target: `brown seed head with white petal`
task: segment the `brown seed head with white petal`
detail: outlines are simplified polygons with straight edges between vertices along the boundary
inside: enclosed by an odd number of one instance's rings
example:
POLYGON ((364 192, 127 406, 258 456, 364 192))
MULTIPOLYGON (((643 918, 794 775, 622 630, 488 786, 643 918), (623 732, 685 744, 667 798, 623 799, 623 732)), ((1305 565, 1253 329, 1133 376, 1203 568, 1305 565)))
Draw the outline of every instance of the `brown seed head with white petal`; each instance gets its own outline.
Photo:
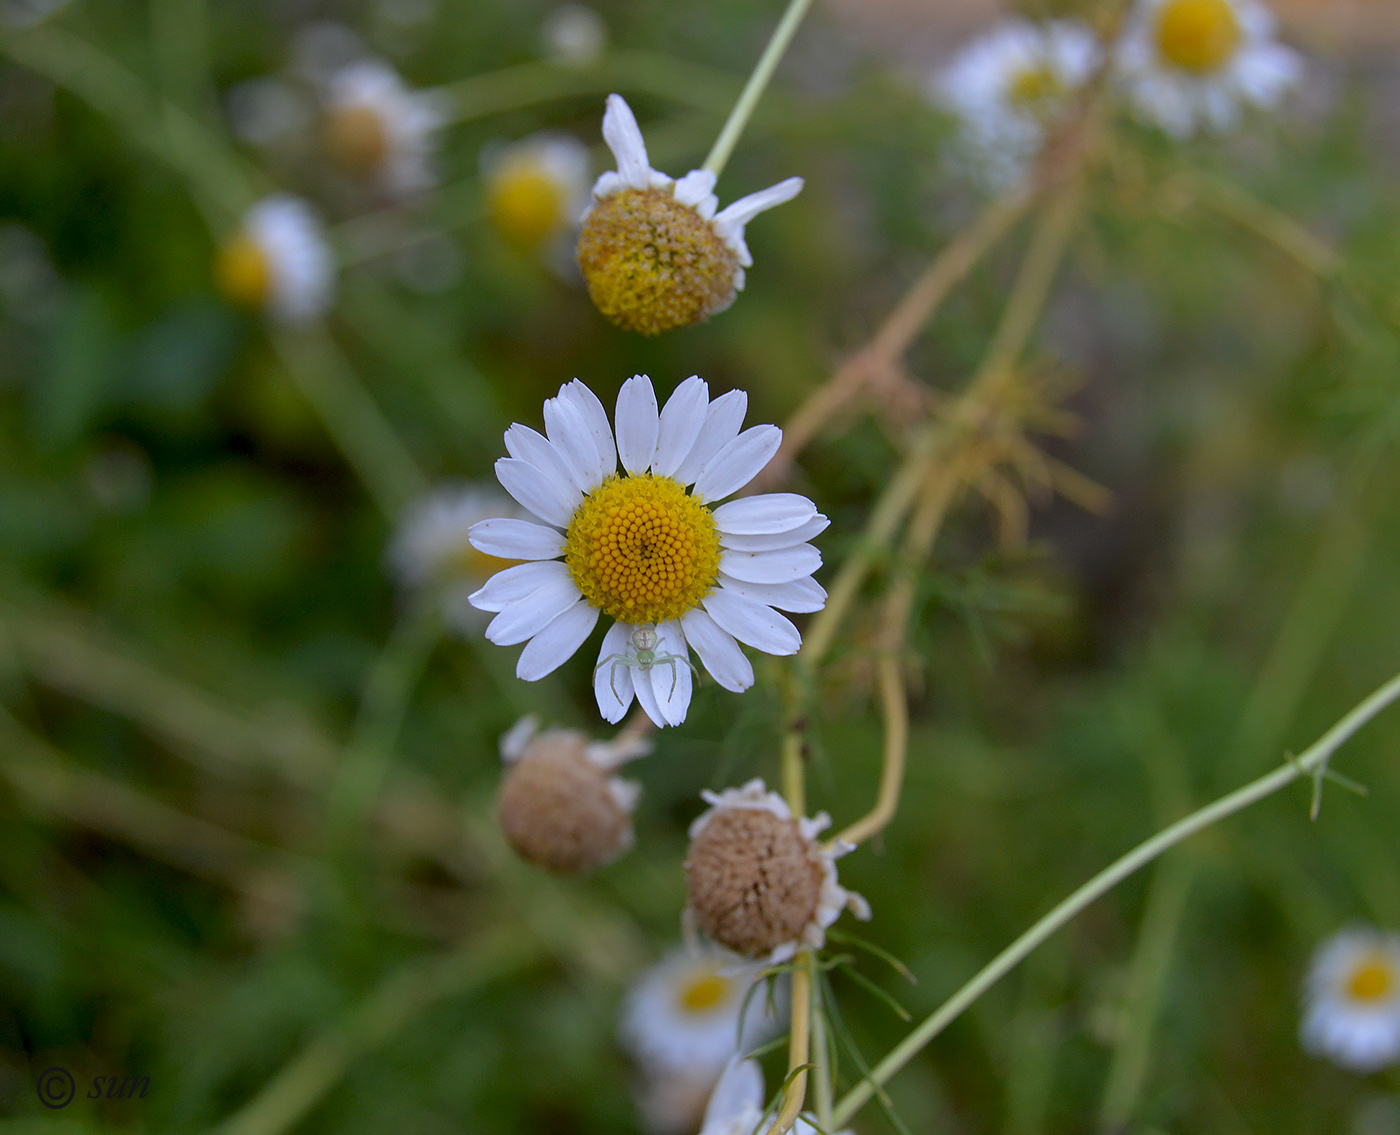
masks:
POLYGON ((574 731, 551 730, 534 737, 507 770, 497 795, 496 814, 506 839, 520 856, 536 866, 556 872, 582 874, 608 863, 632 846, 631 808, 622 783, 589 757, 587 737, 574 731))

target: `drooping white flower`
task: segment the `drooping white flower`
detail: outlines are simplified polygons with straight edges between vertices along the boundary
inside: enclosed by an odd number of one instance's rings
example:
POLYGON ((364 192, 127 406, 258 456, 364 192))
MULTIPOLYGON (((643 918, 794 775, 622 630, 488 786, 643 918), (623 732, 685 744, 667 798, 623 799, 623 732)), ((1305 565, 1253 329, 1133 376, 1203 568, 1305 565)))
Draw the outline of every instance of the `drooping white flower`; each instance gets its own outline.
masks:
POLYGON ((589 156, 586 146, 570 135, 539 133, 508 145, 495 147, 483 153, 481 166, 488 209, 496 229, 510 244, 531 251, 576 227, 587 204, 589 192, 589 156))
POLYGON ((681 724, 692 697, 690 647, 722 687, 738 692, 754 684, 753 668, 737 643, 780 656, 797 652, 802 638, 781 611, 810 612, 823 607, 827 593, 811 578, 822 558, 810 541, 830 523, 808 499, 791 493, 767 494, 716 505, 749 482, 777 452, 782 431, 764 424, 740 432, 748 398, 734 390, 710 402, 707 384, 695 375, 681 383, 660 412, 650 378, 637 375, 623 384, 616 405, 616 439, 600 400, 576 379, 543 406, 546 435, 516 423, 504 435, 509 457, 496 461, 497 476, 508 492, 543 524, 507 518, 486 520, 470 529, 471 544, 485 554, 530 562, 500 572, 470 598, 476 608, 496 613, 485 636, 499 646, 526 642, 516 669, 520 679, 537 681, 570 659, 604 612, 616 621, 604 638, 594 676, 594 692, 603 718, 616 723, 635 698, 657 726, 681 724))
POLYGON ((640 1065, 651 1075, 685 1072, 714 1080, 734 1053, 747 1053, 777 1035, 785 1011, 778 997, 771 1000, 764 988, 753 989, 761 968, 714 946, 696 945, 677 948, 643 974, 626 996, 620 1030, 621 1040, 640 1065))
POLYGON ((811 818, 795 818, 782 796, 767 790, 762 779, 753 779, 742 787, 701 794, 710 807, 688 829, 691 842, 685 865, 690 901, 689 910, 711 939, 747 957, 775 964, 791 959, 800 949, 821 949, 827 928, 847 909, 863 920, 871 916, 865 899, 839 885, 835 860, 853 849, 847 844, 825 847, 815 838, 831 824, 826 812, 811 818))
POLYGON ((594 303, 605 316, 623 328, 649 335, 704 320, 728 307, 744 286, 752 258, 745 240, 745 225, 760 213, 795 197, 804 184, 795 176, 719 209, 713 172, 699 168, 676 180, 650 166, 640 127, 626 102, 617 93, 608 96, 602 132, 617 161, 617 170, 601 174, 593 188, 593 203, 584 217, 577 258, 594 303))
POLYGON ((1274 14, 1259 0, 1139 0, 1117 52, 1117 69, 1138 116, 1183 139, 1202 127, 1219 132, 1236 127, 1244 107, 1271 109, 1304 76, 1301 56, 1274 39, 1274 14))
POLYGON ((1305 986, 1305 1010, 1301 1027, 1301 1042, 1307 1050, 1357 1072, 1370 1072, 1400 1060, 1400 934, 1384 933, 1371 928, 1355 927, 1339 932, 1321 945, 1315 956, 1305 986))
MULTIPOLYGON (((730 1060, 716 1085, 708 1105, 700 1135, 754 1135, 764 1117, 765 1092, 762 1071, 757 1061, 736 1056, 730 1060)), ((792 1135, 818 1135, 818 1130, 808 1118, 799 1116, 792 1128, 792 1135)), ((848 1130, 834 1135, 852 1135, 848 1130)))
POLYGON ((324 136, 328 153, 340 166, 391 196, 405 196, 431 187, 436 180, 430 165, 438 131, 445 121, 444 109, 435 93, 410 90, 390 64, 378 59, 359 59, 331 73, 324 83, 324 136))
POLYGON ((331 303, 334 278, 334 259, 318 216, 305 200, 285 194, 275 194, 261 200, 246 213, 240 226, 221 248, 214 269, 219 290, 231 301, 245 307, 265 309, 279 319, 291 323, 304 322, 322 315, 331 303))
POLYGON ((1073 95, 1090 78, 1102 55, 1096 36, 1086 26, 1070 20, 1054 20, 1041 24, 1011 18, 965 47, 933 81, 931 95, 959 120, 959 156, 974 175, 993 188, 1006 188, 1021 179, 1045 140, 1047 127, 1066 110, 1073 95))

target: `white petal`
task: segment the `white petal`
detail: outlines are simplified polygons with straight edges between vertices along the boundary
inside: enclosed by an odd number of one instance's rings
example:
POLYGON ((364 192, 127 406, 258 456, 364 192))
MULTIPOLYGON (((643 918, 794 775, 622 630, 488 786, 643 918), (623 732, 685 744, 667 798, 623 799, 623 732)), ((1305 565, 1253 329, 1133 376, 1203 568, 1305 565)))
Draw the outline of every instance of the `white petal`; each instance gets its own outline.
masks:
POLYGON ((730 204, 714 218, 715 231, 723 238, 731 231, 742 231, 745 225, 760 213, 792 199, 802 190, 805 181, 800 177, 792 177, 765 189, 748 195, 730 204))
POLYGON ((720 558, 720 571, 743 582, 763 584, 783 583, 812 575, 822 564, 820 552, 811 544, 801 544, 794 547, 759 553, 727 551, 720 558))
POLYGON ((649 376, 639 375, 626 380, 619 393, 615 415, 617 446, 622 465, 630 473, 638 475, 648 471, 655 457, 659 426, 659 416, 655 394, 649 376))
POLYGON ((660 415, 658 436, 652 471, 658 475, 670 477, 692 449, 705 420, 705 413, 709 403, 707 382, 693 375, 680 384, 668 400, 660 415))
POLYGON ((535 681, 550 673, 574 655, 596 624, 600 612, 580 597, 577 602, 555 618, 528 642, 521 654, 517 666, 517 677, 526 681, 535 681))
POLYGON ((785 583, 771 584, 748 583, 737 580, 721 572, 719 577, 721 586, 734 591, 743 596, 780 610, 797 613, 806 613, 821 610, 825 605, 827 594, 824 588, 809 576, 785 583))
POLYGON ((499 458, 495 464, 495 471, 500 482, 509 494, 526 509, 547 522, 562 528, 566 527, 579 499, 578 490, 569 482, 552 477, 527 461, 510 458, 499 458))
POLYGON ((588 491, 578 477, 574 475, 568 462, 560 451, 543 435, 528 426, 517 423, 508 428, 503 439, 510 457, 529 462, 553 479, 569 485, 579 494, 588 491))
POLYGON ((523 520, 511 518, 496 518, 479 522, 468 529, 468 539, 475 549, 485 554, 505 559, 528 560, 548 560, 562 555, 564 548, 564 537, 555 529, 523 520))
POLYGON ((721 531, 720 542, 724 548, 750 552, 770 551, 789 547, 808 542, 829 527, 830 521, 823 515, 819 514, 807 522, 791 530, 759 535, 731 535, 721 531))
POLYGON ((762 470, 777 452, 782 440, 782 432, 776 425, 762 425, 749 428, 724 446, 716 455, 706 462, 695 482, 695 494, 707 500, 720 500, 741 488, 762 470))
POLYGON ((497 612, 537 591, 552 580, 568 578, 567 567, 560 561, 537 561, 507 568, 492 575, 482 588, 469 596, 470 603, 480 611, 497 612))
POLYGON ((737 436, 747 409, 747 394, 743 391, 733 390, 710 402, 699 434, 690 452, 672 475, 681 484, 691 484, 700 473, 702 466, 726 444, 737 436))
POLYGON ((591 389, 576 379, 560 388, 558 398, 571 404, 579 413, 588 427, 599 455, 599 467, 600 477, 605 477, 616 472, 616 452, 612 431, 604 406, 591 389))
POLYGON ((680 621, 689 643, 700 657, 706 669, 723 688, 740 693, 754 684, 753 667, 732 636, 720 628, 704 610, 695 608, 685 614, 680 621))
POLYGON ((650 667, 651 689, 661 713, 667 723, 674 726, 684 722, 692 694, 691 670, 688 660, 688 648, 679 627, 673 622, 664 622, 657 625, 656 661, 650 667))
POLYGON ((720 627, 742 642, 772 655, 792 655, 801 647, 801 637, 795 626, 785 617, 767 606, 742 596, 732 590, 721 587, 708 595, 702 602, 702 606, 720 627))
POLYGON ((602 129, 603 135, 617 162, 619 176, 632 188, 643 189, 648 188, 651 172, 643 136, 632 112, 623 98, 615 93, 608 95, 602 129))
POLYGON ((565 462, 573 481, 584 494, 591 492, 602 480, 600 456, 591 432, 577 409, 571 404, 559 398, 545 400, 543 412, 548 439, 565 462))
POLYGON ((492 619, 486 630, 486 638, 494 644, 504 646, 514 645, 535 636, 559 615, 573 605, 581 597, 571 578, 547 581, 539 590, 508 605, 492 619))
POLYGON ((632 683, 637 699, 644 711, 656 726, 663 728, 670 724, 660 709, 654 693, 649 674, 642 672, 638 667, 631 667, 632 683))
POLYGON ((764 1104, 764 1086, 761 1068, 756 1060, 735 1055, 728 1061, 712 1093, 705 1112, 703 1130, 730 1130, 734 1125, 733 1121, 751 1112, 761 1112, 764 1104))
POLYGON ((714 510, 714 518, 721 533, 740 535, 757 535, 788 531, 804 524, 817 515, 817 507, 808 498, 792 493, 772 493, 752 496, 721 505, 714 510))
POLYGON ((718 202, 713 192, 717 177, 711 170, 693 170, 675 182, 673 194, 677 201, 694 209, 699 215, 708 220, 714 217, 718 202))
POLYGON ((626 656, 631 650, 630 642, 631 626, 616 622, 605 634, 593 678, 594 693, 600 712, 605 720, 614 724, 621 720, 633 702, 634 690, 630 668, 616 656, 626 656))

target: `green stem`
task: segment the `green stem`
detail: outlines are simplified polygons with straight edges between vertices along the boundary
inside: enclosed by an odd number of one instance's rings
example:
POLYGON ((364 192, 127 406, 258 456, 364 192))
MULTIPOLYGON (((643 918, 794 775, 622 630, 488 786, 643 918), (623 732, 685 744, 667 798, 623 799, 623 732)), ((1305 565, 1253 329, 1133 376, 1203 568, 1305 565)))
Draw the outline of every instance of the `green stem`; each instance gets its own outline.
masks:
POLYGON ((788 6, 715 143, 701 167, 718 175, 722 172, 751 116, 810 6, 812 0, 789 0, 788 6))
POLYGON ((1317 775, 1336 750, 1358 730, 1400 696, 1400 675, 1395 676, 1352 710, 1298 758, 1171 825, 1110 865, 1074 892, 1007 947, 898 1044, 870 1074, 838 1103, 832 1119, 837 1127, 848 1120, 872 1095, 997 981, 1016 966, 1040 944, 1098 898, 1164 852, 1205 828, 1275 793, 1304 775, 1317 775))

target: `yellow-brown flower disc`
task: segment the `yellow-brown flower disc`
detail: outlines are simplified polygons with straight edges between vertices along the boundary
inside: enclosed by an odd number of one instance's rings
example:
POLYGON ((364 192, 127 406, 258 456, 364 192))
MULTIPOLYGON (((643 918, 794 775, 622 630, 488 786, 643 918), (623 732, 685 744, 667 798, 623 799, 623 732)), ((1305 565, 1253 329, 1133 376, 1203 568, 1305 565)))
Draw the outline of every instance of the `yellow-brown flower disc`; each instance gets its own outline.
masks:
POLYGON ((359 176, 370 176, 384 165, 389 152, 390 140, 386 125, 379 111, 367 106, 349 106, 332 110, 327 116, 324 127, 324 141, 327 152, 333 161, 352 174, 359 176))
POLYGON ((739 257, 715 232, 712 224, 693 209, 677 200, 670 189, 626 189, 596 201, 583 223, 577 250, 578 262, 594 304, 613 324, 648 336, 699 322, 733 302, 739 257))
POLYGON ((540 735, 506 771, 497 796, 496 815, 507 840, 520 856, 536 866, 561 873, 585 873, 605 864, 627 849, 632 840, 630 815, 611 790, 609 773, 587 759, 583 735, 560 731, 540 735))
POLYGON ((800 939, 806 926, 816 917, 825 872, 816 845, 803 835, 796 820, 784 819, 763 808, 733 808, 716 812, 692 842, 684 866, 692 908, 703 930, 715 941, 749 958, 762 958, 778 946, 800 939))

